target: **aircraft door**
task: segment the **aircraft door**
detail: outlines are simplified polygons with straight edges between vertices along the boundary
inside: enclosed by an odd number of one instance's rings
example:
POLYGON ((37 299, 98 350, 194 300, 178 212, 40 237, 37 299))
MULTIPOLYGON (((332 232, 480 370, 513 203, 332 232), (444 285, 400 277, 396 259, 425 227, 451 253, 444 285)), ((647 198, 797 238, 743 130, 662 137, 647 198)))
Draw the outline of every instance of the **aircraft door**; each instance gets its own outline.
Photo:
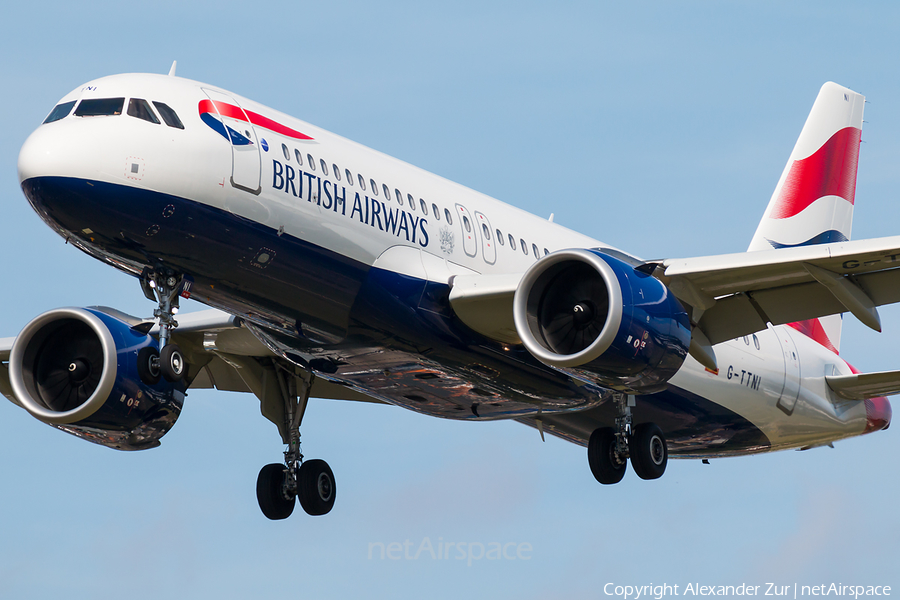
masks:
POLYGON ((233 187, 258 195, 261 191, 260 179, 261 175, 261 160, 257 135, 247 115, 233 97, 219 92, 203 88, 204 93, 212 100, 213 110, 225 126, 225 130, 231 143, 233 164, 231 183, 233 187))
POLYGON ((497 255, 496 242, 494 239, 493 230, 489 221, 483 213, 475 211, 475 222, 481 230, 482 254, 485 261, 489 264, 495 264, 497 255))
POLYGON ((782 351, 784 359, 784 369, 785 375, 783 391, 777 405, 783 412, 790 415, 793 411, 799 396, 801 379, 800 361, 798 352, 788 326, 782 326, 775 329, 782 351))
POLYGON ((477 253, 476 226, 468 210, 460 204, 456 204, 457 214, 460 224, 463 242, 463 248, 466 255, 470 257, 475 257, 477 253))

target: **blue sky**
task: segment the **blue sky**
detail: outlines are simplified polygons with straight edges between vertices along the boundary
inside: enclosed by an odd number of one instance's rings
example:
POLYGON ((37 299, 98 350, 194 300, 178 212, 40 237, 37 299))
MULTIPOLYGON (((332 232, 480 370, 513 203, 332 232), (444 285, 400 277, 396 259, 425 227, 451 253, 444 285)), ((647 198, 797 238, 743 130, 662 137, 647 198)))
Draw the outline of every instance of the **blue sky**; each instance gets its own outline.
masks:
MULTIPOLYGON (((15 166, 19 147, 61 96, 87 80, 117 72, 165 72, 176 58, 179 75, 224 87, 481 191, 650 259, 744 251, 821 84, 830 79, 867 95, 853 238, 895 235, 900 227, 900 79, 895 74, 900 10, 894 3, 774 2, 657 2, 455 3, 442 7, 416 2, 239 3, 221 2, 126 4, 19 3, 2 10, 6 30, 0 41, 4 141, 0 145, 0 271, 3 288, 0 336, 14 335, 34 316, 56 306, 106 304, 140 316, 152 313, 136 282, 66 246, 31 210, 18 187, 15 166)), ((591 478, 583 450, 514 423, 460 423, 431 419, 391 407, 312 400, 302 429, 305 454, 328 460, 336 474, 339 498, 330 516, 269 522, 257 510, 254 488, 258 468, 281 457, 281 441, 251 395, 195 391, 160 448, 142 453, 117 453, 50 429, 11 404, 0 401, 0 597, 138 598, 357 597, 603 597, 603 584, 855 584, 900 586, 897 429, 836 444, 835 448, 712 461, 672 461, 664 479, 646 483, 629 474, 618 486, 599 486, 591 478), (529 544, 529 560, 391 560, 367 555, 370 544, 410 541, 415 549, 427 538, 430 542, 529 544)), ((886 307, 881 336, 847 318, 841 353, 862 370, 900 369, 900 309, 886 307)))

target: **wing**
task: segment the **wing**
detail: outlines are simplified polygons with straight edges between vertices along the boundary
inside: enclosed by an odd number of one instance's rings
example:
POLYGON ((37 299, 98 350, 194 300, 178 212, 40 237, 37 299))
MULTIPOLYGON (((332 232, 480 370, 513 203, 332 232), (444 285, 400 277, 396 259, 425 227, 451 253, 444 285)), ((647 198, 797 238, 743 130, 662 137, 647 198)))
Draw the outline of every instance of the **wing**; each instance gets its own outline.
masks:
POLYGON ((711 344, 746 335, 765 328, 767 323, 783 324, 849 311, 868 326, 880 331, 880 319, 875 307, 900 301, 900 237, 884 238, 727 255, 682 259, 668 259, 644 266, 667 285, 678 298, 692 307, 692 318, 711 344))
MULTIPOLYGON (((178 315, 179 324, 171 339, 182 348, 189 365, 187 377, 190 389, 214 389, 239 392, 252 392, 262 401, 264 414, 282 410, 283 403, 275 385, 267 386, 267 377, 274 377, 276 365, 280 360, 232 315, 213 309, 178 315)), ((317 377, 312 383, 311 397, 329 399, 375 402, 381 402, 355 390, 317 377)), ((0 338, 0 392, 14 403, 18 404, 9 383, 8 361, 15 338, 0 338)), ((104 311, 112 314, 135 327, 143 327, 152 335, 159 330, 152 322, 140 320, 105 306, 104 311)))
MULTIPOLYGON (((768 323, 775 325, 796 322, 849 311, 871 328, 881 331, 880 317, 875 307, 900 301, 900 236, 893 237, 715 256, 643 262, 634 268, 659 278, 689 309, 693 327, 691 354, 705 366, 716 368, 712 345, 765 329, 768 323)), ((499 275, 460 275, 452 279, 449 299, 456 314, 468 327, 492 339, 506 343, 521 343, 513 321, 513 302, 522 274, 499 275)))

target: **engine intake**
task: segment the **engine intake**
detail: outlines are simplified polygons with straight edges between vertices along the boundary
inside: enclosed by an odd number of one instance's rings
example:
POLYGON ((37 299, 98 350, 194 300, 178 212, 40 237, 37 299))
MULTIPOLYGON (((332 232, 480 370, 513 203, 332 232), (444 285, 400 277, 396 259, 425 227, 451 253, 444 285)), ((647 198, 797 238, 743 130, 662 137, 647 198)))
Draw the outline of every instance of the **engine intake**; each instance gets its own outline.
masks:
POLYGON ((635 269, 621 260, 597 250, 574 249, 556 252, 543 258, 526 271, 516 291, 514 302, 514 317, 517 333, 530 352, 544 363, 569 373, 577 378, 615 389, 645 393, 662 389, 684 362, 690 342, 690 323, 684 308, 660 281, 635 269))
POLYGON ((159 440, 172 426, 180 413, 184 396, 184 386, 163 381, 151 386, 142 382, 137 373, 137 355, 143 347, 158 345, 155 339, 134 329, 127 323, 96 309, 62 308, 44 313, 30 322, 17 337, 10 354, 9 369, 11 387, 20 404, 35 417, 55 427, 105 446, 129 450, 141 449, 159 445, 159 440))

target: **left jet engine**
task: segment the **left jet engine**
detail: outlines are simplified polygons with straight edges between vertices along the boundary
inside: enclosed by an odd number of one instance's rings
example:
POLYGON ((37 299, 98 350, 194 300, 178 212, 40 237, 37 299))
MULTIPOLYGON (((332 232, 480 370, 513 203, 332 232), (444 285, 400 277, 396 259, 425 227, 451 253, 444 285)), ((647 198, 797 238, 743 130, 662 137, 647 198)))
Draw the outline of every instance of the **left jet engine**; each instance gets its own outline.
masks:
POLYGON ((9 362, 10 383, 17 402, 38 419, 59 429, 101 445, 122 450, 138 450, 159 446, 159 440, 175 423, 183 404, 185 384, 157 378, 156 383, 146 384, 139 375, 138 363, 158 349, 157 341, 124 321, 95 308, 61 308, 46 312, 32 320, 17 337, 12 347, 9 362))

